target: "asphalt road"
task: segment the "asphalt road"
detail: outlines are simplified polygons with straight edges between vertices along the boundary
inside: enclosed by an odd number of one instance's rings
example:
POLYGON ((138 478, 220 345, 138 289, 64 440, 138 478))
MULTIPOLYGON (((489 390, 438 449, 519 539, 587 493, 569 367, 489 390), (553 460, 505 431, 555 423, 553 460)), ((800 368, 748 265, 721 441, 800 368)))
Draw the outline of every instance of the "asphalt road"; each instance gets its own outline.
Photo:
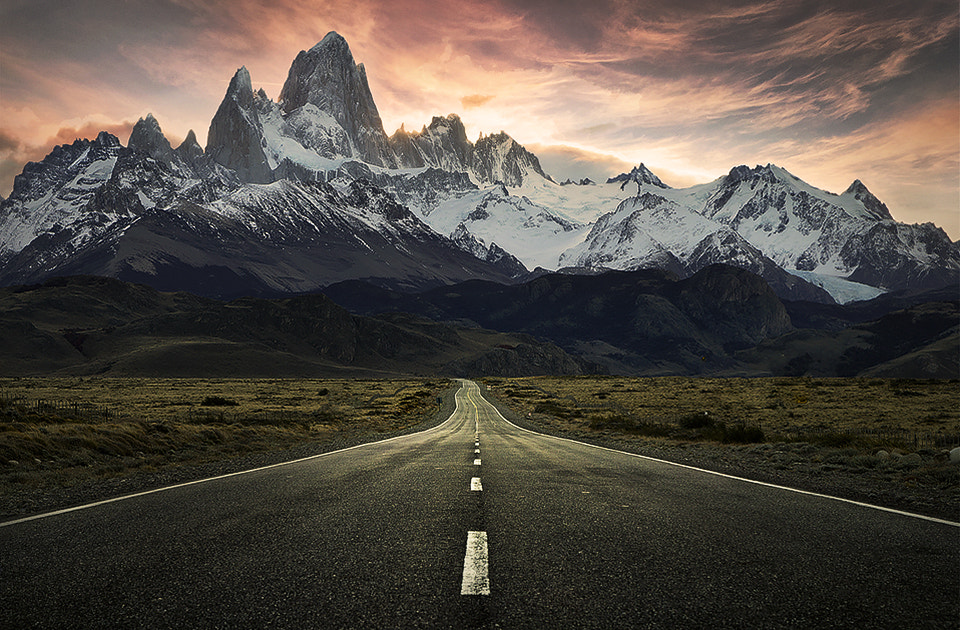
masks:
POLYGON ((0 628, 721 628, 957 628, 960 623, 960 527, 953 524, 758 484, 528 432, 505 421, 468 381, 457 395, 457 412, 436 429, 269 468, 186 485, 37 518, 0 524, 0 628))

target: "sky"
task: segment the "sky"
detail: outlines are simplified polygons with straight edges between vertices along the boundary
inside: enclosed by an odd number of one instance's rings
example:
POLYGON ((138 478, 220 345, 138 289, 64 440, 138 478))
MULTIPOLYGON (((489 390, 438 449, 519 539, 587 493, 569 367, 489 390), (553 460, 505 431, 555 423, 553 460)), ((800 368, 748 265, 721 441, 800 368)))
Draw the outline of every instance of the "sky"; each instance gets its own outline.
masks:
POLYGON ((126 143, 133 123, 152 112, 175 147, 192 128, 203 146, 211 120, 236 69, 246 65, 254 85, 276 100, 294 57, 335 30, 346 38, 356 61, 363 64, 386 131, 418 130, 434 116, 458 113, 471 137, 504 131, 538 155, 546 171, 558 179, 588 177, 600 181, 642 162, 668 184, 677 187, 712 181, 738 165, 777 164, 819 189, 840 193, 858 178, 903 222, 935 222, 955 240, 960 239, 960 5, 954 0, 850 0, 798 1, 650 0, 392 0, 0 0, 0 195, 7 196, 27 160, 39 161, 56 145, 109 130, 126 143))

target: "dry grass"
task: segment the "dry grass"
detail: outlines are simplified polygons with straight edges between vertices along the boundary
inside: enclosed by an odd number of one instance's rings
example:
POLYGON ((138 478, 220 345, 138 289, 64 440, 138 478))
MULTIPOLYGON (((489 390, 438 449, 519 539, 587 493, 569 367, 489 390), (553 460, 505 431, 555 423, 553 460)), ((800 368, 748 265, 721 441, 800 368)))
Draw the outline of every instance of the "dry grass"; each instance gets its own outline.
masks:
POLYGON ((960 468, 949 460, 947 450, 960 444, 960 384, 956 381, 912 381, 873 379, 827 379, 793 378, 741 379, 575 377, 536 377, 520 379, 483 379, 491 394, 531 425, 543 431, 714 470, 957 521, 960 502, 960 468))
POLYGON ((811 441, 839 445, 889 446, 902 449, 939 448, 960 444, 960 385, 958 381, 820 378, 710 379, 672 377, 654 378, 588 377, 535 377, 520 379, 485 379, 486 384, 515 410, 555 429, 640 434, 678 439, 710 439, 719 437, 711 428, 757 428, 763 433, 755 439, 730 441, 811 441))
POLYGON ((137 471, 155 471, 171 465, 200 463, 253 453, 280 450, 309 442, 321 442, 403 430, 431 418, 437 411, 437 397, 451 385, 447 380, 283 380, 232 379, 224 380, 174 379, 25 378, 0 380, 0 495, 21 488, 71 485, 89 479, 115 476, 137 471))

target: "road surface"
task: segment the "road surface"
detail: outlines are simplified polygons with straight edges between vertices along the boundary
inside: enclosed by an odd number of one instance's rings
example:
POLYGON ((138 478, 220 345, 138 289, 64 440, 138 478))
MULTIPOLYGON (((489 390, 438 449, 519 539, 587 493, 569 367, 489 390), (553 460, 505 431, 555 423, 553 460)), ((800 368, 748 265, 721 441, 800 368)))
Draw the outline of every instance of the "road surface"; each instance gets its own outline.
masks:
POLYGON ((532 433, 508 423, 482 396, 476 385, 466 380, 457 395, 457 410, 445 423, 431 430, 280 465, 0 525, 0 628, 660 628, 785 627, 956 628, 960 619, 960 526, 950 523, 764 485, 532 433))

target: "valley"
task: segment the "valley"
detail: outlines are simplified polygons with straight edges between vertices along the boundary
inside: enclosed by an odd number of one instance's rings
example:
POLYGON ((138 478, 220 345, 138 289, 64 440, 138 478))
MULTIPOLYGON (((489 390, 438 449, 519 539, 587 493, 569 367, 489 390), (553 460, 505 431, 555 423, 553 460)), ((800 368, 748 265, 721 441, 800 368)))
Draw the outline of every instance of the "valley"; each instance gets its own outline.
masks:
POLYGON ((363 70, 340 35, 333 32, 295 58, 277 101, 255 88, 246 66, 235 71, 201 148, 193 131, 174 149, 152 114, 138 120, 126 144, 108 132, 54 147, 44 160, 25 165, 9 197, 0 201, 0 371, 7 381, 8 438, 26 428, 40 454, 10 451, 7 461, 40 461, 39 469, 75 468, 94 477, 125 471, 128 465, 164 468, 171 457, 188 468, 227 456, 258 457, 348 435, 357 440, 426 423, 424 411, 393 418, 374 403, 336 398, 357 383, 418 379, 426 406, 449 377, 538 378, 644 378, 642 389, 659 392, 653 401, 640 401, 592 383, 581 393, 558 384, 535 386, 542 399, 530 406, 521 386, 489 385, 537 427, 632 445, 655 438, 657 449, 746 458, 751 438, 787 444, 756 465, 774 475, 797 473, 770 463, 811 443, 817 457, 860 462, 811 466, 802 481, 882 477, 893 469, 918 487, 956 472, 940 466, 938 449, 956 433, 955 416, 928 418, 930 426, 904 426, 901 411, 928 399, 956 409, 955 401, 936 398, 960 376, 960 248, 935 224, 904 225, 858 179, 840 194, 820 190, 777 165, 737 166, 712 182, 674 189, 643 164, 603 181, 555 181, 532 154, 504 131, 469 140, 459 115, 436 116, 420 130, 386 134, 363 70), (156 420, 139 406, 130 426, 92 431, 117 436, 120 451, 97 454, 97 438, 65 432, 72 447, 51 446, 42 404, 31 417, 17 384, 31 383, 65 410, 116 405, 73 388, 97 383, 149 393, 180 381, 149 379, 224 379, 231 392, 203 396, 192 388, 180 415, 156 420), (305 378, 323 397, 321 407, 294 410, 250 402, 244 391, 275 381, 284 388, 305 378), (799 402, 839 388, 837 377, 851 377, 846 392, 879 391, 882 407, 859 419, 879 426, 848 426, 870 404, 856 395, 836 404, 855 411, 837 416, 799 402), (918 451, 932 478, 876 458, 883 448, 918 451), (680 395, 662 389, 670 377, 732 378, 694 382, 680 395), (701 418, 704 389, 731 397, 701 418), (162 446, 126 447, 132 436, 152 432, 162 446), (888 390, 868 379, 921 379, 888 390), (904 440, 896 431, 935 436, 932 443, 904 440), (780 394, 745 393, 746 382, 773 388, 780 394), (180 426, 177 446, 169 441, 168 421, 180 426), (46 378, 73 379, 46 390, 46 378), (692 409, 673 409, 678 397, 692 409))

